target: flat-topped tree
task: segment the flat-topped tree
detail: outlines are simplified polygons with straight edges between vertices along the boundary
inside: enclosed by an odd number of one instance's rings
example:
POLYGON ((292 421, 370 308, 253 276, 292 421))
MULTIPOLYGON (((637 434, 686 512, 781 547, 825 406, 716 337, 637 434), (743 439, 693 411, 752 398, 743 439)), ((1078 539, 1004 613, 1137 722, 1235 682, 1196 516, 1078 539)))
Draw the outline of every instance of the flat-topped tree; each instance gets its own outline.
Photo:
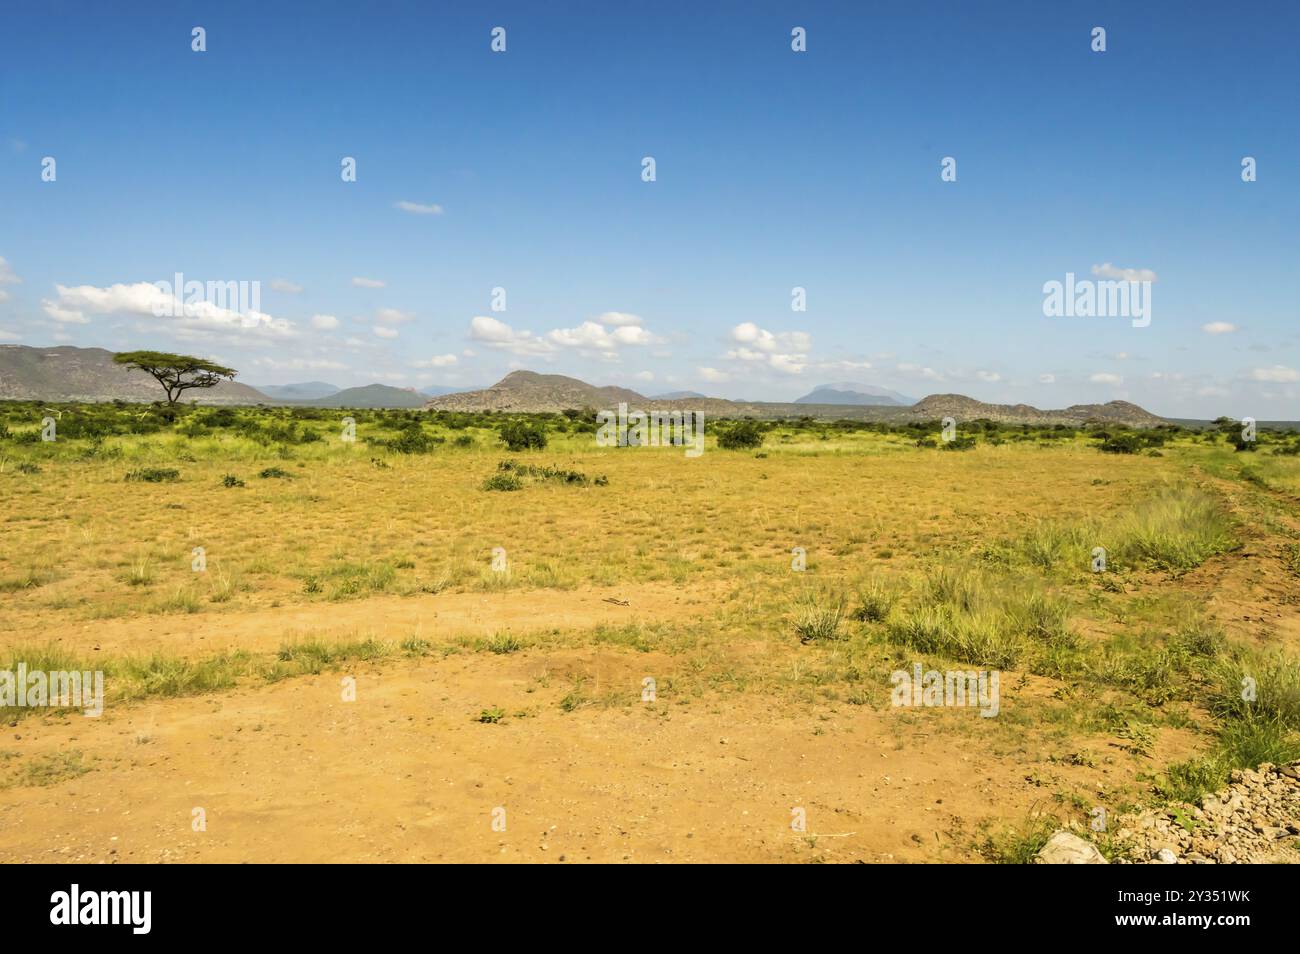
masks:
POLYGON ((212 387, 224 380, 233 379, 237 371, 197 357, 153 351, 134 351, 115 354, 113 359, 115 363, 143 371, 155 378, 166 391, 169 404, 175 404, 185 390, 212 387))

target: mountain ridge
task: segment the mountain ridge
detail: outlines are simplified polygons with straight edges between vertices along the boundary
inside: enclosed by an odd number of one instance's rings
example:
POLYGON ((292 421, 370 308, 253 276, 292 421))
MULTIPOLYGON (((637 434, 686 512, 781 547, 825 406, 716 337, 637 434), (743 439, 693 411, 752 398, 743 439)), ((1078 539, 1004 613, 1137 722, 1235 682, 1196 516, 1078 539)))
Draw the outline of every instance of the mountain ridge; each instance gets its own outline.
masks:
POLYGON ((905 422, 936 420, 948 416, 963 420, 987 419, 1010 423, 1055 424, 1082 424, 1092 421, 1153 428, 1168 421, 1130 402, 1118 401, 1044 410, 1026 404, 1010 405, 989 404, 964 395, 932 394, 911 405, 825 404, 737 401, 714 398, 671 400, 651 398, 626 388, 593 386, 578 379, 560 375, 544 375, 529 371, 513 371, 490 388, 442 396, 429 401, 424 407, 431 410, 555 413, 568 409, 612 409, 622 402, 636 409, 692 410, 715 417, 789 418, 807 416, 905 422))

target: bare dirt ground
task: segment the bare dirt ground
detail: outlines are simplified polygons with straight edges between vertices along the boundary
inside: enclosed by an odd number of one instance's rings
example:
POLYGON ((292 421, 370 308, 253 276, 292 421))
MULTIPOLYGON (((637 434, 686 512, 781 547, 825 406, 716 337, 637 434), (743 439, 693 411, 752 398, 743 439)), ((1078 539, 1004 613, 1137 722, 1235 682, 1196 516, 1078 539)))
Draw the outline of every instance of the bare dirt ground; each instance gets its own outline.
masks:
MULTIPOLYGON (((558 629, 567 630, 700 614, 723 587, 715 583, 684 588, 667 583, 644 583, 569 590, 537 590, 515 593, 449 592, 435 595, 381 596, 354 602, 311 603, 243 612, 194 616, 176 615, 69 623, 41 634, 41 640, 83 656, 87 651, 108 654, 164 652, 194 659, 229 651, 272 652, 285 644, 307 639, 331 640, 347 638, 397 640, 410 637, 434 640, 450 636, 486 636, 496 632, 527 633, 558 629)), ((8 642, 33 641, 33 631, 11 632, 8 642)))
MULTIPOLYGON (((577 671, 635 694, 645 673, 672 667, 654 654, 582 650, 468 655, 356 669, 357 702, 342 702, 339 674, 326 674, 218 695, 150 702, 106 713, 102 719, 29 720, 5 730, 4 746, 32 754, 80 749, 90 754, 94 771, 54 786, 9 790, 0 805, 0 856, 11 861, 158 862, 532 861, 581 862, 752 861, 972 861, 971 838, 983 822, 1022 817, 1048 797, 1019 752, 975 756, 971 737, 996 731, 973 710, 932 713, 948 730, 888 708, 777 706, 759 694, 679 705, 648 703, 617 709, 588 707, 565 713, 557 704, 564 675, 577 671), (498 725, 475 722, 478 712, 495 705, 509 713, 498 725), (792 830, 792 810, 806 812, 806 832, 792 830), (505 809, 505 832, 492 830, 493 810, 505 809), (206 831, 193 831, 194 809, 206 813, 206 831)), ((1066 782, 1105 789, 1131 781, 1141 763, 1125 756, 1107 768, 1051 767, 1066 782)), ((1162 737, 1158 759, 1177 758, 1191 746, 1174 732, 1162 737)), ((1038 681, 1004 687, 1004 706, 1044 688, 1038 681)))

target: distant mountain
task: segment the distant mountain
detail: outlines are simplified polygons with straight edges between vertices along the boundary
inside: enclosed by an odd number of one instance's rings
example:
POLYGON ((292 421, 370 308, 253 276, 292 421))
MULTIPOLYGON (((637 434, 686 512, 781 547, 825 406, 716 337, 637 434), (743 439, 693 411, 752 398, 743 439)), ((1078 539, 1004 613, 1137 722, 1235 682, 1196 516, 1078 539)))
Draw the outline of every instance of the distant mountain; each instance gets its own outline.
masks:
POLYGON ((988 419, 1012 423, 1082 424, 1088 421, 1114 422, 1139 427, 1155 426, 1166 421, 1135 405, 1118 401, 1102 405, 1078 405, 1062 410, 1042 410, 1026 405, 989 405, 962 395, 932 395, 912 404, 787 403, 743 402, 703 397, 647 397, 627 389, 615 387, 596 387, 571 377, 515 371, 490 388, 436 397, 425 406, 433 410, 482 411, 556 412, 571 408, 613 409, 620 403, 627 403, 632 410, 658 408, 698 411, 709 417, 794 418, 804 416, 900 422, 939 420, 948 415, 960 421, 988 419))
POLYGON ((429 409, 472 411, 491 410, 530 412, 556 412, 571 408, 578 409, 589 407, 597 409, 613 408, 620 402, 645 405, 649 399, 631 390, 615 387, 596 387, 574 378, 558 375, 545 375, 523 370, 513 372, 489 388, 440 396, 428 402, 429 409))
POLYGON ((345 389, 327 397, 313 400, 293 403, 312 407, 351 408, 419 408, 425 405, 427 398, 415 390, 399 388, 381 384, 372 384, 365 386, 345 389))
POLYGON ((909 406, 915 404, 917 400, 891 390, 874 386, 854 383, 820 385, 807 395, 796 399, 795 403, 832 405, 832 404, 909 406))
POLYGON ((686 390, 665 393, 651 396, 651 400, 675 400, 702 399, 706 396, 698 392, 686 390))
MULTIPOLYGON (((102 349, 65 346, 40 348, 17 345, 0 345, 0 399, 91 402, 121 400, 136 402, 149 402, 166 400, 165 392, 153 378, 141 371, 133 371, 113 362, 113 352, 102 349)), ((272 403, 271 399, 248 385, 236 382, 223 382, 211 389, 194 389, 184 392, 180 402, 210 405, 272 403)))
POLYGON ((255 385, 256 389, 269 397, 278 399, 299 401, 314 400, 329 397, 338 393, 343 389, 326 382, 314 381, 281 385, 255 385))

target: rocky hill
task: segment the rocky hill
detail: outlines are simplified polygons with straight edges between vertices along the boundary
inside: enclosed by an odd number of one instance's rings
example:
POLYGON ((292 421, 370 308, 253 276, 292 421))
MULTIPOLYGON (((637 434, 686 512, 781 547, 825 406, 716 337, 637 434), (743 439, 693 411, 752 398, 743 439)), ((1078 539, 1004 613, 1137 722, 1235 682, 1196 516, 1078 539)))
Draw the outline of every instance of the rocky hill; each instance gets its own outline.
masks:
POLYGON ((1079 425, 1090 421, 1121 424, 1137 427, 1153 427, 1167 422, 1163 419, 1130 402, 1115 401, 1104 404, 1074 405, 1060 410, 1042 410, 1026 404, 1006 405, 988 404, 960 394, 934 394, 926 397, 908 409, 918 419, 931 420, 951 417, 959 421, 981 419, 1010 423, 1079 425))
POLYGON ((621 403, 645 405, 651 400, 636 392, 618 387, 596 387, 577 379, 560 375, 547 375, 522 370, 510 373, 496 384, 486 389, 438 396, 425 405, 431 409, 466 411, 493 410, 527 412, 558 412, 568 408, 612 408, 621 403))

